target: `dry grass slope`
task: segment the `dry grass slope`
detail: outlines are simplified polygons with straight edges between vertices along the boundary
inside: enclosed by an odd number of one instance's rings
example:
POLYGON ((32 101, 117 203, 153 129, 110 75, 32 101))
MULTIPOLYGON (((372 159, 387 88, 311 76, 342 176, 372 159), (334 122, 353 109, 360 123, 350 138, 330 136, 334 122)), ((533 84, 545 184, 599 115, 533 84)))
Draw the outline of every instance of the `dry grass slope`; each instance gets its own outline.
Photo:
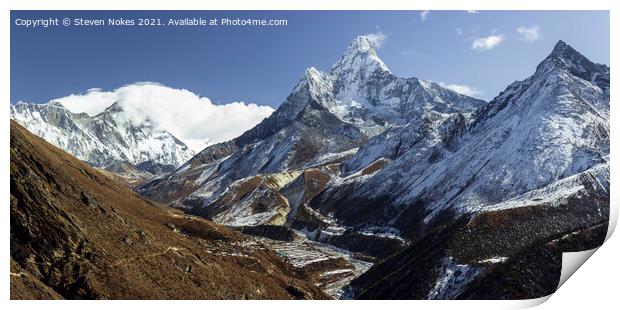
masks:
POLYGON ((11 120, 10 153, 11 185, 11 299, 242 299, 323 299, 328 297, 289 265, 281 261, 275 253, 248 239, 242 234, 200 218, 189 216, 142 198, 124 185, 35 136, 11 120))

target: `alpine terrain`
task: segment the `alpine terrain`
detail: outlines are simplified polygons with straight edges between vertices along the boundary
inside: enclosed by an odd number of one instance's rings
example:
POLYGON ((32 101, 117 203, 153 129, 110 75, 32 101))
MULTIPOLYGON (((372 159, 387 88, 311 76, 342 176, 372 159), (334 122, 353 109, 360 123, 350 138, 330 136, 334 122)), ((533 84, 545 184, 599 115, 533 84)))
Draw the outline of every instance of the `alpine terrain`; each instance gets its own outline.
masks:
MULTIPOLYGON (((368 214, 377 225, 393 225, 412 241, 410 246, 379 264, 353 283, 351 294, 359 298, 472 298, 477 299, 500 298, 518 299, 540 297, 553 293, 557 287, 561 271, 562 252, 592 249, 603 243, 609 219, 609 70, 607 66, 593 63, 561 40, 530 78, 514 83, 477 113, 472 121, 452 136, 438 138, 431 148, 419 143, 408 143, 406 152, 370 178, 332 187, 310 202, 311 206, 323 212, 332 212, 338 220, 355 226, 362 221, 358 214, 368 214)), ((366 160, 373 160, 375 151, 384 141, 369 142, 345 165, 354 169, 366 160)), ((385 141, 407 141, 398 135, 384 137, 385 141)))
MULTIPOLYGON (((485 222, 487 226, 478 227, 489 240, 469 239, 458 247, 476 247, 495 238, 497 243, 474 257, 479 268, 468 267, 474 258, 450 255, 455 243, 445 245, 446 251, 421 258, 433 272, 431 276, 411 278, 426 283, 418 291, 388 295, 364 295, 368 285, 358 284, 339 297, 408 298, 456 298, 485 273, 485 265, 508 265, 515 254, 583 230, 607 227, 609 200, 609 67, 592 62, 560 40, 531 77, 514 83, 489 103, 458 94, 437 84, 416 78, 400 78, 393 75, 378 57, 371 40, 363 36, 355 39, 328 73, 309 68, 290 95, 271 116, 236 139, 206 148, 171 174, 152 179, 137 189, 141 194, 224 224, 265 236, 263 227, 280 226, 280 234, 292 230, 298 237, 329 244, 370 257, 369 261, 375 262, 400 251, 407 253, 435 235, 453 238, 465 238, 463 225, 485 222), (443 279, 442 274, 455 275, 455 267, 478 271, 464 274, 468 279, 443 279), (502 224, 516 230, 499 236, 495 231, 506 229, 502 224), (548 222, 558 217, 558 223, 548 222)), ((546 288, 520 293, 498 292, 485 298, 518 298, 549 293, 560 274, 553 273, 541 280, 546 288)), ((369 278, 371 284, 389 276, 395 270, 380 264, 357 281, 369 278)), ((591 248, 601 243, 600 237, 582 243, 583 248, 591 248)))
POLYGON ((20 102, 10 106, 11 118, 35 134, 43 138, 47 141, 95 167, 103 168, 121 175, 130 180, 139 181, 162 173, 171 171, 191 158, 195 154, 186 145, 171 134, 148 121, 136 125, 123 110, 122 106, 116 103, 107 108, 97 115, 90 117, 85 113, 72 113, 61 104, 57 102, 51 102, 44 104, 32 104, 20 102))
POLYGON ((140 197, 128 188, 32 134, 11 120, 10 152, 11 186, 10 212, 11 216, 11 267, 10 282, 12 299, 287 299, 324 299, 329 297, 310 282, 309 273, 296 268, 280 259, 275 252, 242 234, 206 220, 182 214, 167 207, 153 203, 140 197))
POLYGON ((270 116, 235 139, 209 146, 196 154, 174 136, 147 121, 137 125, 129 122, 118 104, 95 116, 71 113, 57 103, 38 105, 19 103, 11 106, 11 117, 37 135, 91 165, 106 169, 105 176, 36 138, 14 123, 11 128, 11 253, 12 283, 23 295, 40 298, 149 297, 404 299, 516 299, 541 297, 554 292, 560 279, 562 252, 592 249, 603 243, 609 219, 610 67, 592 62, 561 40, 528 78, 513 83, 489 102, 463 95, 428 80, 395 76, 378 56, 373 38, 361 35, 353 40, 328 72, 309 67, 283 103, 270 116), (175 279, 159 288, 144 287, 151 295, 134 288, 142 277, 153 277, 154 284, 167 277, 175 279), (130 282, 122 292, 111 290, 109 284, 119 279, 130 282), (114 173, 128 180, 140 197, 123 187, 114 173), (108 222, 109 228, 92 232, 89 223, 108 222), (162 268, 162 275, 137 274, 147 268, 162 268), (52 232, 52 240, 39 238, 47 228, 52 232), (236 274, 231 284, 223 275, 236 274))
MULTIPOLYGON (((445 134, 471 121, 476 111, 485 105, 484 101, 458 94, 431 82, 415 78, 400 78, 393 75, 378 57, 369 37, 361 36, 353 40, 343 55, 327 74, 312 68, 308 69, 290 95, 273 114, 255 127, 234 140, 208 147, 171 174, 149 181, 138 189, 140 193, 160 201, 174 204, 191 212, 211 218, 219 222, 235 226, 269 224, 290 226, 312 216, 314 225, 321 221, 315 211, 306 207, 309 200, 329 186, 340 182, 348 166, 342 166, 366 143, 385 132, 392 132, 409 124, 419 124, 438 135, 445 134)), ((384 160, 373 160, 355 169, 361 178, 367 178, 386 164, 384 160)))

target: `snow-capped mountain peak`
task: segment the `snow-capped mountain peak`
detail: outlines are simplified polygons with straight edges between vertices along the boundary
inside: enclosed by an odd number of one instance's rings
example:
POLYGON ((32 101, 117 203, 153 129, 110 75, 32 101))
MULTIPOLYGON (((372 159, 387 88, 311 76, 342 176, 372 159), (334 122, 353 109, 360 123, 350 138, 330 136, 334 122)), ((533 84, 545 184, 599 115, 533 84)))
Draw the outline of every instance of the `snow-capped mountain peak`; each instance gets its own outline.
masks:
POLYGON ((578 55, 578 52, 571 47, 562 40, 559 40, 554 47, 550 55, 561 55, 565 53, 577 53, 578 55))
POLYGON ((552 70, 563 70, 571 74, 584 80, 592 82, 603 89, 605 88, 605 83, 609 84, 609 80, 600 80, 604 76, 609 74, 609 68, 605 65, 595 63, 591 61, 563 41, 558 41, 553 50, 549 55, 537 68, 536 75, 544 74, 552 70))
POLYGON ((123 108, 119 102, 114 102, 113 104, 108 107, 102 112, 100 113, 111 113, 122 112, 123 110, 123 108))
MULTIPOLYGON (((473 113, 487 102, 459 94, 438 84, 414 78, 401 78, 391 73, 377 55, 376 48, 379 41, 371 36, 360 36, 353 40, 340 59, 329 72, 322 72, 312 67, 306 70, 293 90, 276 111, 256 126, 234 140, 207 148, 200 153, 192 160, 161 182, 145 183, 140 189, 141 193, 162 201, 173 201, 204 215, 210 204, 215 203, 232 183, 259 175, 308 169, 315 166, 343 160, 351 156, 370 138, 386 131, 413 123, 422 126, 437 126, 446 130, 437 133, 437 140, 446 132, 458 131, 467 123, 473 113), (169 189, 184 187, 183 194, 167 195, 174 192, 169 189), (190 175, 201 176, 186 183, 190 175)), ((255 212, 240 205, 233 208, 251 216, 255 212)), ((231 211, 224 205, 208 212, 214 213, 231 211)), ((240 216, 233 216, 235 221, 240 220, 240 216)))
POLYGON ((56 146, 97 167, 109 167, 125 162, 138 166, 143 166, 147 171, 155 173, 160 170, 169 170, 179 166, 191 158, 194 154, 186 145, 169 132, 159 127, 148 119, 137 122, 133 121, 125 112, 122 106, 117 103, 113 104, 100 113, 92 117, 85 113, 73 113, 60 103, 55 101, 44 104, 34 104, 20 102, 11 106, 11 118, 19 123, 33 133, 41 137, 56 146))
POLYGON ((438 85, 415 78, 400 78, 391 73, 388 68, 379 57, 376 50, 380 43, 376 37, 368 35, 355 37, 339 60, 335 63, 329 73, 323 73, 316 71, 311 71, 314 83, 310 83, 311 89, 319 87, 321 91, 313 91, 314 94, 321 94, 319 102, 333 114, 343 121, 357 126, 366 134, 373 136, 395 125, 401 125, 420 117, 420 114, 430 111, 438 111, 442 113, 463 112, 471 112, 486 102, 457 94, 438 85))
POLYGON ((374 136, 393 126, 403 125, 412 120, 420 118, 421 114, 431 111, 437 111, 441 113, 470 113, 485 104, 486 102, 456 93, 437 84, 414 78, 400 78, 391 73, 388 68, 379 57, 376 50, 379 43, 377 38, 368 35, 356 37, 349 45, 339 60, 334 64, 329 72, 322 72, 313 67, 306 69, 300 80, 289 96, 280 106, 274 114, 253 129, 245 133, 238 141, 242 146, 248 142, 255 142, 272 134, 288 125, 301 112, 308 106, 312 109, 325 110, 334 115, 343 122, 354 125, 367 135, 374 136))
MULTIPOLYGON (((491 102, 475 112, 471 118, 454 113, 449 117, 435 122, 432 113, 423 113, 423 122, 411 122, 406 126, 389 130, 365 143, 351 159, 344 163, 348 177, 380 161, 391 161, 381 170, 368 177, 360 177, 359 184, 347 178, 320 195, 313 204, 324 212, 335 212, 336 217, 357 224, 355 214, 372 210, 374 221, 385 216, 386 220, 383 224, 393 224, 402 229, 423 217, 425 224, 441 217, 442 212, 478 212, 490 206, 573 176, 605 162, 609 152, 609 69, 606 65, 595 64, 563 42, 559 42, 553 51, 539 66, 535 74, 522 81, 515 82, 491 102), (394 198, 394 202, 386 202, 389 196, 394 198), (337 196, 345 191, 346 197, 337 196), (355 187, 355 191, 342 190, 355 187)), ((597 178, 606 179, 604 170, 597 170, 597 178)))
POLYGON ((330 73, 335 76, 340 76, 344 74, 348 75, 352 73, 357 73, 362 72, 366 74, 371 74, 377 70, 386 72, 390 72, 388 68, 378 56, 376 52, 376 41, 367 36, 358 36, 351 42, 338 62, 333 65, 330 73))

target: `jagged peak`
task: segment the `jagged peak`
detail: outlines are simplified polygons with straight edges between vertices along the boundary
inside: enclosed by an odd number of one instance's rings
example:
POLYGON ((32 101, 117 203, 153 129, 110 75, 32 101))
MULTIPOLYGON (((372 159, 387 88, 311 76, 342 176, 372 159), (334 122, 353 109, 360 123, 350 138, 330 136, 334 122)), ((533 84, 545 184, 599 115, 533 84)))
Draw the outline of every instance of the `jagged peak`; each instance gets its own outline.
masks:
POLYGON ((378 70, 389 72, 388 68, 378 56, 375 49, 380 45, 378 39, 368 35, 363 35, 355 38, 349 45, 339 61, 332 66, 331 74, 338 75, 344 72, 365 70, 370 71, 378 70))
POLYGON ((549 57, 554 58, 570 59, 577 58, 586 58, 568 44, 561 40, 559 40, 554 47, 549 57))
POLYGON ((115 101, 113 104, 106 108, 105 109, 102 113, 107 112, 121 112, 124 110, 120 103, 121 102, 115 101))
POLYGON ((29 105, 30 103, 19 100, 16 102, 11 104, 11 106, 16 106, 29 105))
POLYGON ((314 67, 310 67, 306 69, 305 70, 299 81, 295 87, 292 92, 292 94, 299 93, 305 91, 307 91, 312 82, 321 79, 322 75, 322 74, 319 70, 314 67))
POLYGON ((302 78, 296 90, 306 89, 310 94, 317 93, 322 93, 327 90, 331 90, 332 86, 331 83, 333 78, 329 75, 324 73, 313 67, 311 67, 306 69, 302 78))
MULTIPOLYGON (((47 102, 47 105, 56 107, 60 107, 64 109, 66 109, 62 103, 58 101, 54 100, 47 102)), ((28 103, 24 103, 22 104, 31 105, 28 103)))
POLYGON ((557 53, 567 49, 574 50, 574 49, 567 44, 563 40, 559 40, 554 47, 552 54, 555 53, 557 53))
POLYGON ((316 80, 321 78, 322 77, 322 73, 317 69, 314 67, 309 67, 311 68, 307 68, 304 73, 304 78, 308 80, 316 80))
POLYGON ((568 44, 561 40, 559 40, 554 47, 551 53, 538 65, 536 73, 541 74, 555 70, 563 70, 569 72, 574 75, 586 80, 590 80, 595 73, 603 74, 608 73, 607 67, 604 65, 595 64, 568 44))
POLYGON ((361 35, 353 39, 347 48, 346 53, 376 53, 376 48, 378 47, 378 43, 377 39, 374 39, 367 35, 361 35))

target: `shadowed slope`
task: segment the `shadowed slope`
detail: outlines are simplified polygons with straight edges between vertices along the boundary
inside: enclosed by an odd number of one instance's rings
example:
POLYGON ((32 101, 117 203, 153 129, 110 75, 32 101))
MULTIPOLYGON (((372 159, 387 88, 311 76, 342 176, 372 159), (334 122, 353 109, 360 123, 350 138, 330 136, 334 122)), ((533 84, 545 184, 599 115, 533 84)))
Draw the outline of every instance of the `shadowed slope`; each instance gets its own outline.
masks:
POLYGON ((163 299, 230 299, 263 298, 268 299, 329 298, 317 288, 306 283, 290 265, 284 263, 271 251, 265 249, 261 244, 249 240, 243 235, 203 219, 191 217, 145 200, 117 182, 30 133, 11 120, 11 299, 87 298, 138 299, 144 298, 163 299))

